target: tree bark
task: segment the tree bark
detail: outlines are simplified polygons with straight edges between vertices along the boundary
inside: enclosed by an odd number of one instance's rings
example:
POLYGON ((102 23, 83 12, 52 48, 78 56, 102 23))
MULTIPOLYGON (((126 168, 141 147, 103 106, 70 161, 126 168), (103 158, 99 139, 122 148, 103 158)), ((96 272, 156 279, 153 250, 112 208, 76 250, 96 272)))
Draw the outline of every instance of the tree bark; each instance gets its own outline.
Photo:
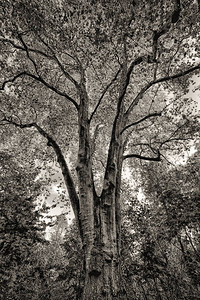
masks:
POLYGON ((119 243, 121 234, 119 230, 120 226, 119 221, 116 217, 116 212, 115 205, 109 205, 107 198, 98 198, 94 200, 94 238, 93 245, 85 248, 85 260, 89 260, 89 263, 85 263, 85 281, 83 295, 83 300, 102 299, 112 300, 113 299, 127 299, 122 283, 120 256, 120 243, 119 243))
POLYGON ((119 109, 114 122, 108 155, 103 187, 101 195, 97 196, 94 185, 92 171, 92 154, 89 130, 90 123, 88 116, 88 96, 84 84, 82 84, 80 92, 79 121, 79 149, 77 167, 77 172, 79 183, 80 219, 82 234, 82 241, 84 253, 84 264, 85 280, 82 298, 84 300, 100 299, 115 300, 126 299, 125 291, 123 289, 122 282, 120 256, 121 246, 121 241, 120 196, 120 186, 123 155, 122 150, 122 145, 121 124, 123 115, 119 109))

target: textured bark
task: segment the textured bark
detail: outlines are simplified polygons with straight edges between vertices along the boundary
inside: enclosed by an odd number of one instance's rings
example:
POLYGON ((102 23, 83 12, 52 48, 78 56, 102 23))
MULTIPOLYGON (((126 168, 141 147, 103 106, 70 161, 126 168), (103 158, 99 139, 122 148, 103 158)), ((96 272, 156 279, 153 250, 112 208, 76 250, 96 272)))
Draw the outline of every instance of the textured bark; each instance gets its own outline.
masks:
MULTIPOLYGON (((78 117, 79 121, 79 145, 78 158, 76 170, 77 170, 79 191, 80 211, 80 217, 79 215, 82 231, 82 239, 83 247, 85 254, 85 270, 89 269, 90 260, 91 252, 94 242, 94 210, 93 189, 92 174, 91 151, 90 138, 88 116, 88 98, 85 87, 83 82, 80 92, 80 105, 78 117)), ((87 271, 86 274, 87 277, 87 271)))
POLYGON ((116 299, 126 299, 125 291, 123 289, 121 274, 120 253, 120 243, 119 243, 121 234, 120 231, 120 219, 117 219, 116 212, 117 212, 116 205, 116 201, 113 202, 113 205, 109 205, 110 198, 108 196, 108 199, 104 198, 95 199, 94 212, 94 240, 89 256, 87 252, 91 249, 87 248, 86 249, 85 257, 89 260, 89 264, 86 264, 85 269, 85 280, 83 296, 83 300, 96 299, 105 299, 109 300, 116 299))
POLYGON ((83 296, 83 300, 91 300, 95 299, 96 300, 105 299, 109 300, 116 299, 126 299, 126 295, 121 287, 121 283, 120 266, 119 261, 117 257, 113 257, 109 254, 100 250, 93 249, 91 256, 91 269, 89 273, 86 278, 83 296))
POLYGON ((121 182, 120 183, 123 156, 122 149, 122 136, 120 133, 123 126, 123 110, 121 106, 124 94, 124 88, 119 96, 119 104, 113 127, 109 149, 103 187, 101 195, 97 196, 94 185, 92 173, 92 144, 89 132, 90 120, 88 117, 88 98, 84 84, 83 84, 80 91, 79 122, 79 149, 77 167, 77 173, 79 182, 80 217, 82 232, 82 239, 84 254, 84 263, 85 281, 83 294, 82 296, 83 300, 102 299, 112 300, 113 299, 126 299, 122 286, 120 256, 121 225, 120 214, 120 200, 119 193, 121 182))

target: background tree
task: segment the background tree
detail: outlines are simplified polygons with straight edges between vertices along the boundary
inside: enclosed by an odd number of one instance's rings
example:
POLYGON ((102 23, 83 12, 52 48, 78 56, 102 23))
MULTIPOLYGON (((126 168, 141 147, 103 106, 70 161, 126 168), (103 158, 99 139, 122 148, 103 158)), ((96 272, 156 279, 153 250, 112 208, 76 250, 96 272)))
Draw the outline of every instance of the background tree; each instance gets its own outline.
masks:
POLYGON ((1 78, 1 110, 4 140, 6 131, 20 136, 22 129, 26 129, 27 138, 20 147, 27 150, 23 160, 43 160, 47 163, 53 156, 54 152, 63 175, 79 230, 83 248, 85 281, 82 299, 122 299, 127 297, 121 284, 121 202, 120 198, 122 170, 123 162, 134 158, 151 161, 160 161, 171 143, 179 152, 183 146, 188 148, 195 121, 191 113, 191 101, 182 97, 188 90, 191 76, 198 73, 200 67, 198 59, 199 49, 199 16, 196 2, 174 0, 164 1, 113 1, 109 4, 104 1, 75 1, 67 3, 63 1, 29 1, 23 0, 2 2, 1 26, 2 67, 1 78), (33 148, 33 142, 36 146, 37 155, 33 148), (7 125, 15 126, 10 130, 7 125), (50 149, 46 150, 46 142, 50 149))
POLYGON ((163 164, 162 167, 148 164, 143 165, 140 169, 142 181, 143 193, 143 198, 131 197, 132 196, 125 197, 124 208, 126 216, 123 223, 123 244, 124 258, 123 269, 127 284, 127 292, 130 299, 193 299, 198 298, 199 290, 199 227, 199 186, 197 182, 199 181, 199 149, 186 161, 188 162, 183 165, 180 164, 175 166, 163 164))
POLYGON ((0 205, 1 209, 0 230, 1 233, 0 248, 1 282, 0 281, 1 299, 38 299, 39 290, 43 282, 37 278, 33 259, 35 246, 44 242, 44 231, 45 227, 41 220, 41 212, 36 207, 36 200, 40 191, 40 183, 33 181, 37 173, 29 170, 29 174, 7 151, 1 151, 0 160, 1 177, 0 184, 0 205))
MULTIPOLYGON (((48 243, 39 246, 36 252, 36 265, 43 270, 46 280, 48 284, 48 289, 52 299, 58 300, 65 299, 72 299, 70 300, 80 299, 82 293, 83 287, 83 278, 82 273, 83 267, 81 245, 80 238, 78 235, 77 227, 72 224, 70 226, 66 226, 66 217, 64 221, 64 215, 59 215, 56 222, 52 228, 50 236, 48 243), (65 227, 65 230, 59 230, 63 227, 65 227)), ((43 293, 45 294, 45 289, 43 293)))

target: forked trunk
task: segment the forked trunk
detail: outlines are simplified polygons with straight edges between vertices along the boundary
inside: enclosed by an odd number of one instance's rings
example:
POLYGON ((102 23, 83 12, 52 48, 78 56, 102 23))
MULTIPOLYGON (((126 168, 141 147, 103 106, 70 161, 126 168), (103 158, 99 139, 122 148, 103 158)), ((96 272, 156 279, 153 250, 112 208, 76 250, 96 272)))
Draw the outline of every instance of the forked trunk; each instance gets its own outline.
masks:
POLYGON ((121 223, 120 200, 121 173, 122 167, 122 153, 123 151, 121 131, 123 120, 123 110, 120 109, 122 105, 123 95, 120 94, 118 109, 113 126, 111 139, 108 154, 101 196, 97 196, 93 178, 91 145, 90 134, 90 127, 88 115, 88 104, 89 102, 85 86, 83 81, 80 91, 79 122, 79 147, 77 169, 79 192, 79 213, 77 214, 85 257, 84 258, 85 283, 82 298, 83 300, 102 299, 110 300, 114 299, 118 300, 122 300, 126 299, 122 286, 120 256, 121 223))

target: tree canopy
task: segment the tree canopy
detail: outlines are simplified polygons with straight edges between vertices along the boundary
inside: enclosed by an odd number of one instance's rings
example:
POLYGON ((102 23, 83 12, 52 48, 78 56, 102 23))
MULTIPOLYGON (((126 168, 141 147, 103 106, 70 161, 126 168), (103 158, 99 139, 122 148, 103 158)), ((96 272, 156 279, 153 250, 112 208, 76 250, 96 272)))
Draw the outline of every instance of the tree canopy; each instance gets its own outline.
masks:
MULTIPOLYGON (((21 164, 38 170, 40 179, 51 167, 54 172, 58 166, 66 187, 82 243, 85 280, 82 299, 126 299, 125 289, 120 284, 122 276, 121 267, 121 244, 122 192, 126 173, 130 170, 138 180, 142 162, 146 161, 149 165, 170 160, 170 156, 178 159, 195 144, 199 136, 199 121, 194 101, 186 96, 190 86, 199 75, 200 66, 199 57, 199 1, 178 0, 146 1, 77 1, 1 1, 1 28, 0 35, 1 55, 0 96, 1 106, 0 111, 2 143, 2 150, 9 149, 21 164)), ((175 191, 177 202, 185 201, 182 192, 175 191)), ((167 199, 174 198, 170 186, 170 193, 166 194, 167 199)), ((164 197, 162 188, 156 192, 164 197)), ((174 236, 182 225, 178 223, 174 236)))

